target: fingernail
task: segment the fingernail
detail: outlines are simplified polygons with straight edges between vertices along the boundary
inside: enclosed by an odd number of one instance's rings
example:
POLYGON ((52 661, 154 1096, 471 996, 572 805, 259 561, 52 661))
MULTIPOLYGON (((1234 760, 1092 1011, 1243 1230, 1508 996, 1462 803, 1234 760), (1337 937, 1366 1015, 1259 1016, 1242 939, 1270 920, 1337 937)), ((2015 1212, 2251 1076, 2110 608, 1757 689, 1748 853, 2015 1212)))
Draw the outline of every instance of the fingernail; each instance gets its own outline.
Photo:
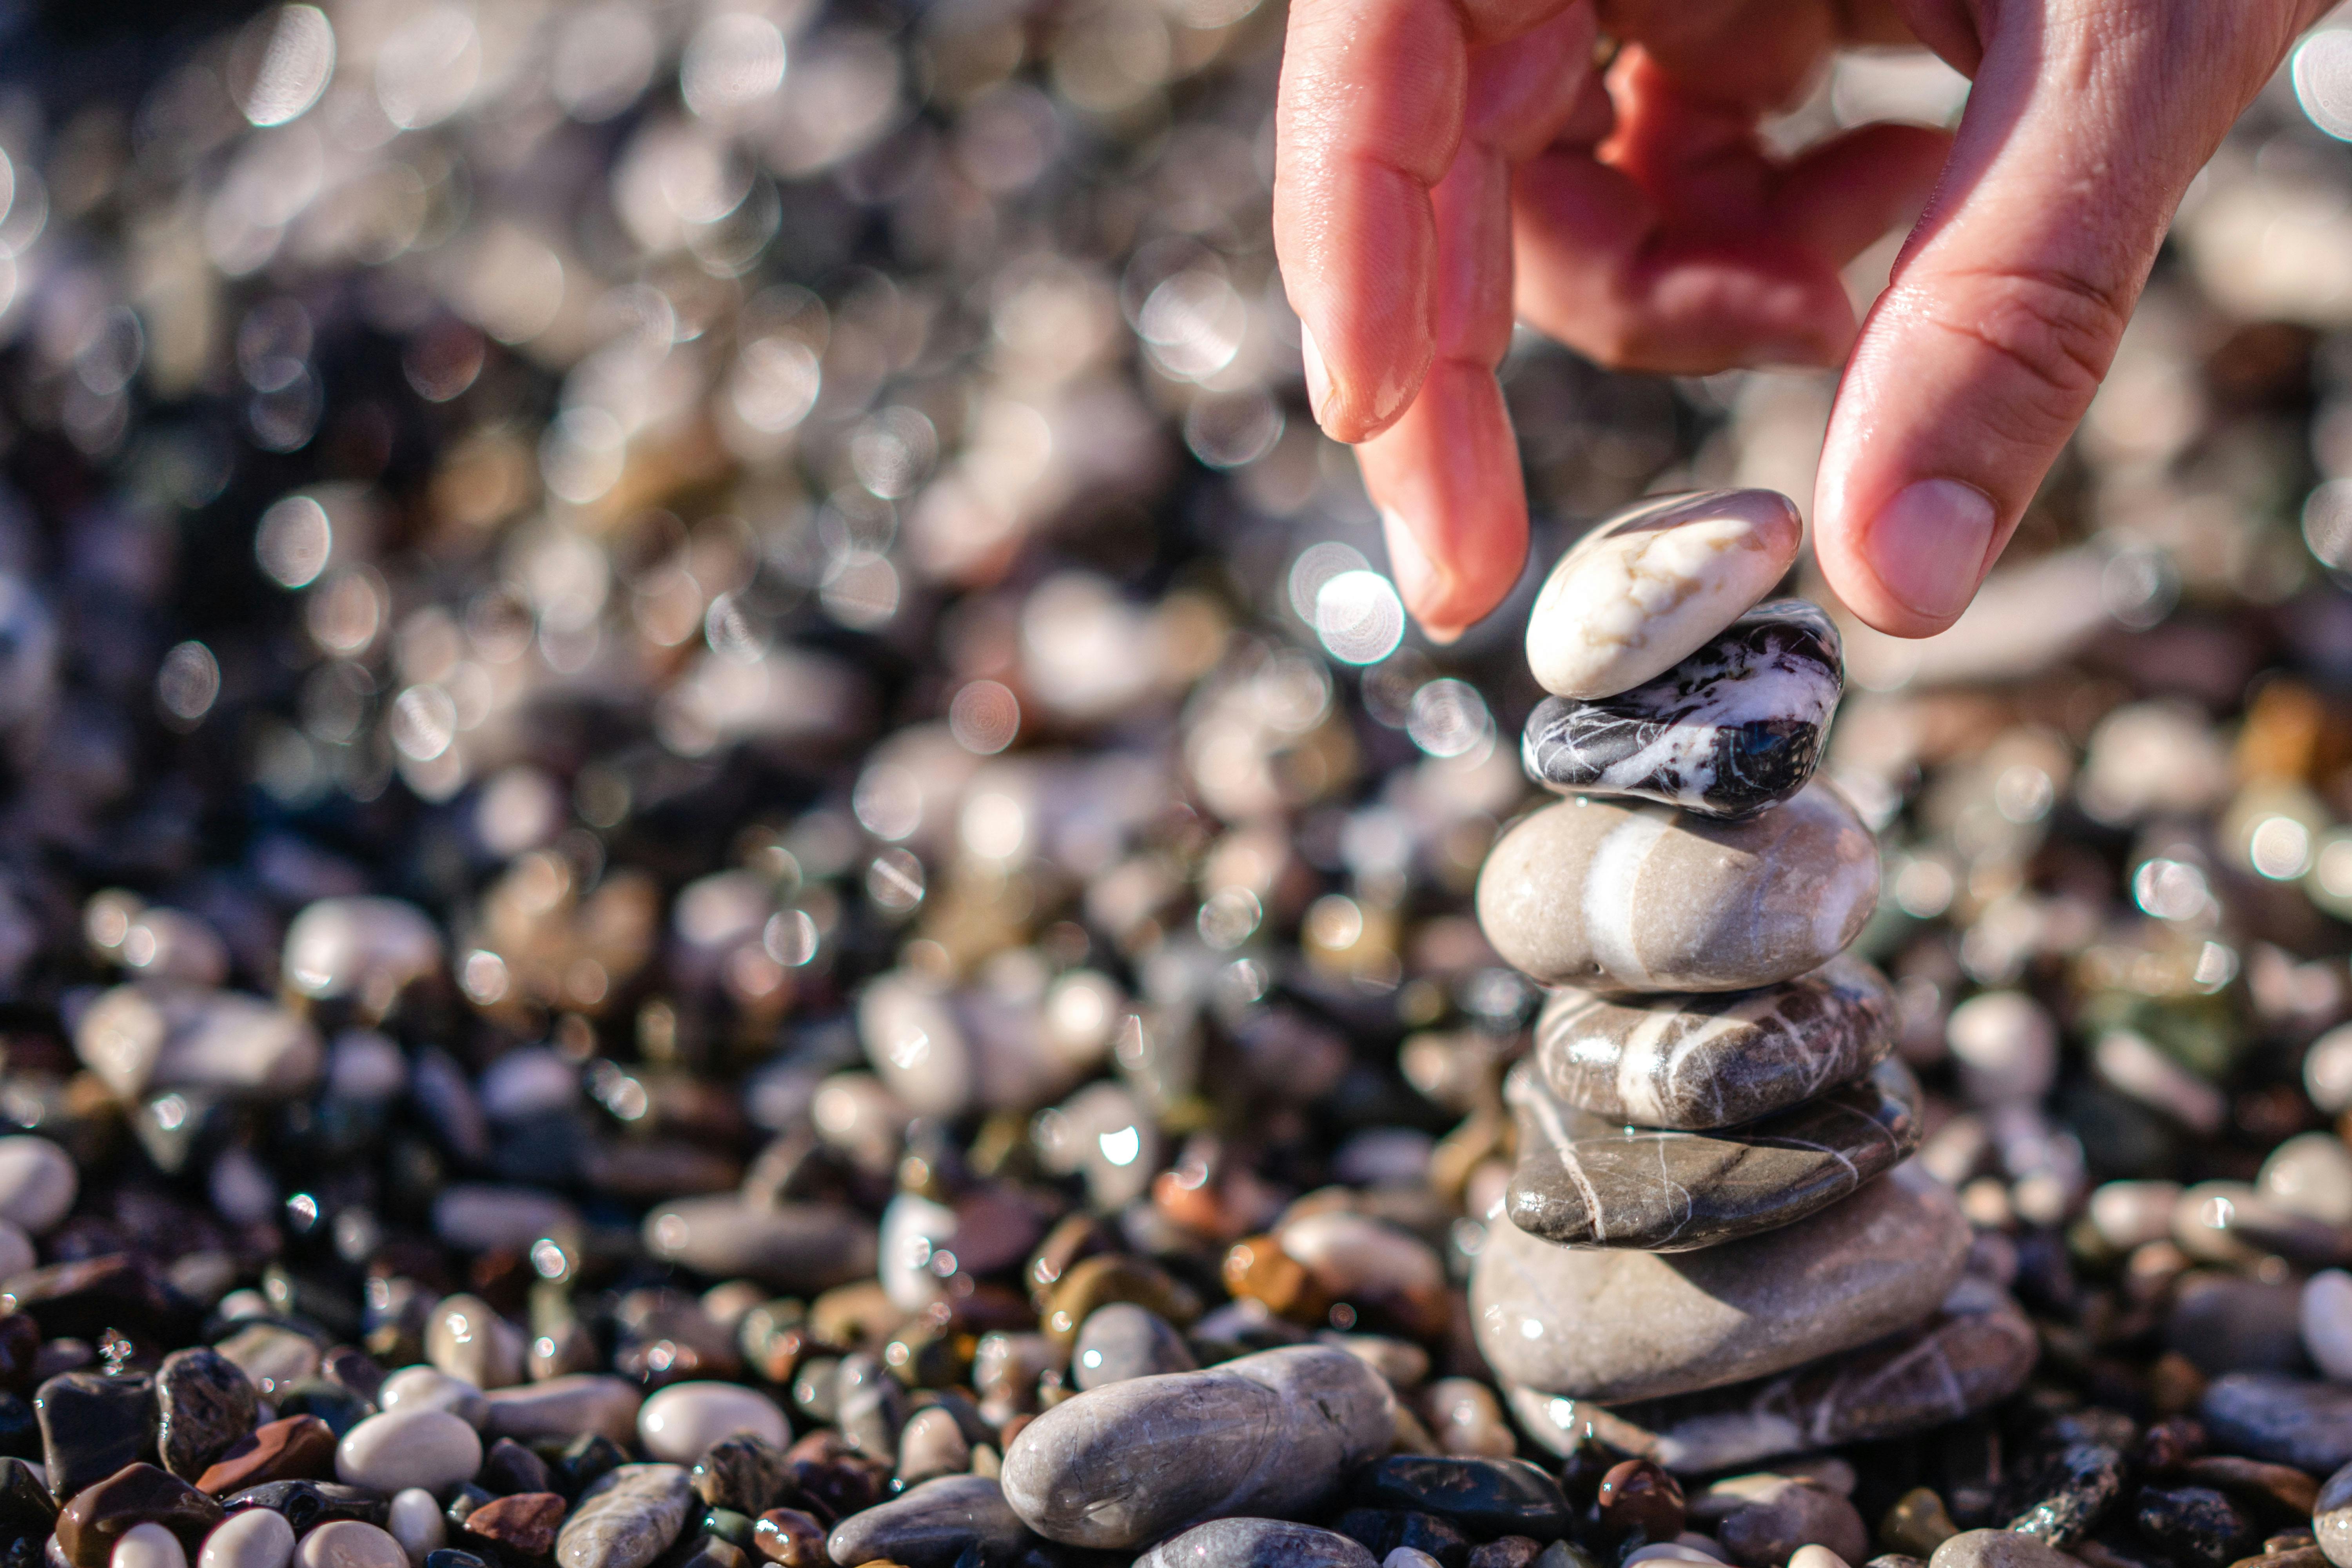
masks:
POLYGON ((1303 366, 1310 408, 1318 423, 1323 423, 1325 407, 1331 391, 1328 368, 1311 330, 1301 323, 1301 344, 1303 366))
POLYGON ((1992 541, 1996 516, 1992 501, 1983 491, 1958 480, 1937 479, 1913 482, 1879 510, 1864 535, 1864 555, 1887 593, 1921 617, 1941 621, 1956 616, 1968 604, 1977 589, 1992 541))
POLYGON ((1424 637, 1442 645, 1457 639, 1464 629, 1460 625, 1432 623, 1425 609, 1444 596, 1448 582, 1436 569, 1404 519, 1391 508, 1380 509, 1392 577, 1407 607, 1421 623, 1424 637))

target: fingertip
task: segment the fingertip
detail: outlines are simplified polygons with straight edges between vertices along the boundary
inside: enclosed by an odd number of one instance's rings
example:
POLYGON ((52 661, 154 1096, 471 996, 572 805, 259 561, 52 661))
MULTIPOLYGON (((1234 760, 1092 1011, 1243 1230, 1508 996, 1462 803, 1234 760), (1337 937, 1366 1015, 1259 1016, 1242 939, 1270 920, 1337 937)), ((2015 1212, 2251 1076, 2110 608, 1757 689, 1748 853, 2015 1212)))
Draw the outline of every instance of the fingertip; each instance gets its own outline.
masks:
POLYGON ((1832 589, 1850 610, 1878 631, 1905 637, 1929 637, 1950 627, 1966 610, 1996 554, 2001 529, 1998 504, 1983 489, 1964 480, 1940 476, 1911 479, 1874 504, 1853 508, 1841 497, 1825 494, 1817 504, 1816 555, 1832 589))

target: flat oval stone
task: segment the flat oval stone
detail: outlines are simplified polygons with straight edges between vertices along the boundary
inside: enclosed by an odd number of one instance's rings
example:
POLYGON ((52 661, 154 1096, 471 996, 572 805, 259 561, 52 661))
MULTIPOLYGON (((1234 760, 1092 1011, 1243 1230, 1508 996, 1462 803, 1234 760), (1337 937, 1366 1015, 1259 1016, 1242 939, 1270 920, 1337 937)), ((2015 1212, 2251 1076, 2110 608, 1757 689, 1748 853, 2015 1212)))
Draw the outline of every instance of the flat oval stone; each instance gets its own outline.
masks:
POLYGON ((1130 1549, 1210 1517, 1301 1513, 1320 1505, 1355 1467, 1386 1450, 1394 1436, 1396 1406, 1389 1385, 1360 1360, 1330 1346, 1305 1345, 1260 1352, 1204 1371, 1131 1379, 1077 1394, 1046 1411, 1013 1439, 1003 1462, 1003 1490, 1015 1511, 1040 1535, 1071 1545, 1130 1549))
POLYGON ((655 1256, 717 1279, 746 1277, 784 1293, 809 1294, 874 1276, 878 1256, 876 1226, 849 1209, 831 1205, 783 1203, 771 1206, 750 1205, 734 1194, 681 1199, 650 1210, 642 1226, 646 1246, 655 1256))
POLYGON ((251 1510, 228 1517, 205 1539, 197 1558, 197 1568, 286 1568, 297 1542, 293 1530, 283 1515, 268 1510, 251 1510))
POLYGON ((693 1496, 687 1469, 672 1464, 634 1464, 618 1467, 586 1490, 556 1538, 555 1559, 562 1568, 643 1568, 667 1550, 678 1536, 693 1496))
POLYGON ((1522 1063, 1507 1077, 1505 1092, 1521 1128, 1520 1156, 1506 1194, 1507 1213, 1517 1229, 1558 1245, 1678 1252, 1697 1250, 1780 1227, 1827 1207, 1908 1158, 1922 1138, 1918 1085, 1900 1061, 1881 1061, 1868 1079, 1743 1126, 1700 1131, 1653 1130, 1611 1122, 1562 1102, 1539 1075, 1522 1063))
POLYGON ((1843 689, 1842 644, 1836 627, 1817 605, 1788 598, 1756 606, 1665 672, 1614 696, 1591 700, 1548 698, 1532 711, 1523 732, 1522 761, 1530 778, 1562 793, 1643 798, 1726 819, 1749 816, 1793 795, 1811 778, 1843 689))
POLYGON ((738 1433, 749 1433, 781 1447, 791 1441, 790 1428, 781 1409, 769 1397, 741 1384, 713 1382, 671 1384, 646 1400, 638 1414, 637 1429, 641 1445, 656 1458, 682 1464, 693 1461, 719 1440, 738 1433))
POLYGON ((1735 992, 1613 998, 1568 987, 1553 993, 1536 1024, 1534 1059, 1560 1100, 1603 1119, 1647 1127, 1696 1130, 1745 1123, 1817 1096, 1864 1075, 1890 1052, 1899 1015, 1892 989, 1874 967, 1844 952, 1817 969, 1778 984, 1735 992))
POLYGON ((1360 1542, 1331 1531, 1273 1519, 1236 1517, 1210 1521, 1161 1543, 1136 1559, 1135 1568, 1373 1568, 1378 1561, 1360 1542))
POLYGON ((223 1453, 195 1481, 199 1489, 218 1498, 274 1482, 326 1479, 333 1474, 337 1440, 331 1428, 317 1415, 297 1415, 262 1424, 223 1453))
POLYGON ((337 1521, 320 1526, 301 1538, 295 1552, 295 1568, 409 1568, 407 1555, 397 1541, 376 1525, 352 1521, 337 1521))
POLYGON ((1663 1396, 1761 1376, 1908 1327, 1931 1313, 1961 1274, 1971 1233, 1950 1191, 1908 1163, 1847 1199, 1791 1226, 1698 1252, 1679 1254, 1568 1249, 1528 1236, 1507 1223, 1491 1225, 1473 1275, 1469 1303, 1480 1349, 1502 1380, 1540 1392, 1607 1403, 1663 1396))
POLYGON ((439 1495, 472 1479, 482 1464, 481 1438, 471 1425, 446 1409, 392 1410, 360 1420, 341 1441, 335 1457, 338 1478, 345 1483, 390 1493, 415 1487, 439 1495))
POLYGON ((475 1509, 467 1518, 464 1528, 469 1535, 504 1548, 520 1556, 531 1559, 543 1558, 555 1541, 567 1509, 562 1496, 550 1492, 526 1492, 498 1498, 475 1509))
POLYGON ((196 1480, 227 1448, 254 1430, 258 1409, 258 1394, 239 1367, 212 1348, 197 1347, 177 1351, 164 1358, 155 1376, 160 1412, 159 1447, 165 1470, 184 1479, 196 1480))
POLYGON ((619 1444, 634 1441, 643 1395, 637 1387, 624 1378, 598 1373, 572 1373, 521 1386, 488 1392, 483 1428, 487 1436, 512 1437, 520 1440, 596 1433, 619 1444))
POLYGON ((1647 500, 1600 521, 1560 558, 1546 579, 1531 613, 1526 645, 1529 667, 1544 689, 1565 698, 1599 698, 1629 689, 1666 670, 1715 636, 1770 591, 1794 563, 1804 531, 1801 516, 1789 499, 1766 489, 1697 491, 1647 500))
POLYGON ((1197 1370, 1198 1363, 1181 1335, 1170 1323, 1137 1302, 1115 1302, 1095 1310, 1084 1321, 1072 1348, 1071 1371, 1082 1392, 1134 1377, 1197 1370))
POLYGON ((2330 1473, 2352 1462, 2352 1387, 2267 1372, 2240 1372, 2219 1376, 2209 1388, 2198 1411, 2220 1448, 2318 1474, 2330 1473))
POLYGON ((1990 1407, 2021 1386, 2033 1367, 2039 1346, 2032 1323, 2007 1293, 1982 1278, 1964 1277, 1927 1323, 1777 1374, 1740 1384, 1611 1407, 1513 1388, 1507 1391, 1528 1432, 1559 1453, 1570 1453, 1588 1427, 1603 1441, 1685 1474, 1715 1473, 1823 1447, 1897 1437, 1955 1422, 1990 1407))
POLYGON ((482 1390, 473 1384, 421 1363, 396 1370, 385 1378, 375 1398, 381 1411, 437 1409, 455 1414, 478 1430, 488 1419, 488 1403, 482 1390))
POLYGON ((836 1526, 826 1542, 827 1555, 841 1568, 884 1561, 913 1568, 951 1568, 967 1551, 976 1547, 984 1562, 1004 1563, 1018 1555, 1031 1538, 1028 1529, 1006 1500, 997 1480, 974 1475, 940 1478, 914 1487, 894 1500, 849 1516, 836 1526))
POLYGON ((1423 1512, 1444 1518, 1479 1540, 1515 1534, 1549 1542, 1568 1534, 1575 1517, 1559 1482, 1536 1466, 1518 1460, 1452 1456, 1395 1455, 1375 1461, 1357 1473, 1350 1484, 1350 1498, 1361 1506, 1423 1512))
POLYGON ((131 1464, 102 1480, 81 1489, 59 1514, 55 1528, 58 1549, 73 1568, 103 1568, 119 1539, 135 1524, 158 1523, 193 1541, 198 1540, 223 1518, 220 1505, 184 1481, 150 1464, 131 1464))
POLYGON ((1850 804, 1818 780, 1781 805, 1750 820, 1725 824, 1652 805, 1633 808, 1599 799, 1566 801, 1532 814, 1505 834, 1486 858, 1475 889, 1478 923, 1503 959, 1545 984, 1574 984, 1594 992, 1745 989, 1787 980, 1821 966, 1850 944, 1874 908, 1881 876, 1875 842, 1850 804))

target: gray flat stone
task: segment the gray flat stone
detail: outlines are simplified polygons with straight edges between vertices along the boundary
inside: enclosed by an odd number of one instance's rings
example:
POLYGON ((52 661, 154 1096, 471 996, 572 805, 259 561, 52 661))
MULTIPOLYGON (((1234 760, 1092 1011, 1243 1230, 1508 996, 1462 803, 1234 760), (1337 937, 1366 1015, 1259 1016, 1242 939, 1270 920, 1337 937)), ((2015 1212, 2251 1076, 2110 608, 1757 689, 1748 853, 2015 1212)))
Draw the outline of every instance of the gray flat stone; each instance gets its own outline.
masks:
POLYGON ((616 1468, 588 1488, 557 1537, 554 1557, 562 1568, 645 1568, 677 1541, 693 1498, 688 1471, 682 1466, 664 1464, 631 1464, 616 1468))
POLYGON ((1469 1304, 1479 1346, 1501 1380, 1543 1394, 1609 1403, 1658 1397, 1758 1378, 1913 1326, 1931 1314, 1961 1274, 1971 1234, 1952 1194, 1914 1163, 1907 1163, 1849 1198, 1791 1226, 1698 1252, 1675 1254, 1564 1248, 1528 1236, 1507 1222, 1491 1225, 1473 1274, 1469 1304))
POLYGON ((2031 1321, 2007 1293, 1983 1279, 1962 1279, 1927 1323, 1752 1383, 1611 1407, 1513 1388, 1507 1391, 1525 1429, 1543 1444, 1565 1455, 1588 1424, 1606 1441, 1683 1474, 1715 1473, 1832 1447, 1897 1437, 1943 1426, 1988 1408, 2022 1385, 2034 1364, 2039 1346, 2031 1321))
POLYGON ((1955 1534, 1937 1547, 1928 1561, 1929 1568, 2080 1568, 2075 1559, 2032 1537, 2007 1530, 1981 1529, 1955 1534))
POLYGON ((2199 1410, 2219 1448, 2319 1474, 2331 1473, 2352 1462, 2352 1386, 2317 1382, 2277 1373, 2231 1373, 2213 1381, 2199 1410))
POLYGON ((1507 1214, 1518 1229, 1559 1245, 1677 1252, 1703 1249, 1783 1226, 1828 1207, 1888 1171, 1916 1150, 1922 1135, 1918 1085, 1901 1062, 1881 1062, 1868 1079, 1744 1126, 1703 1131, 1650 1130, 1609 1121, 1563 1103, 1526 1063, 1511 1069, 1505 1091, 1520 1126, 1520 1157, 1507 1193, 1507 1214))
POLYGON ((1798 1104, 1860 1077, 1887 1056, 1896 1033, 1897 1011, 1892 989, 1874 967, 1843 953, 1817 969, 1780 984, 1743 991, 1614 998, 1566 987, 1549 999, 1536 1025, 1534 1059, 1561 1100, 1604 1119, 1646 1127, 1698 1130, 1740 1124, 1798 1104))
POLYGON ((844 1518, 827 1539, 826 1552, 840 1568, 856 1568, 868 1562, 886 1561, 914 1568, 950 1568, 968 1548, 978 1545, 984 1560, 999 1563, 1016 1556, 1032 1539, 1026 1527, 1006 1501, 997 1479, 965 1475, 941 1478, 915 1486, 896 1499, 844 1518))
POLYGON ((1390 1386, 1362 1361, 1331 1346, 1301 1345, 1255 1353, 1207 1370, 1129 1379, 1074 1396, 1044 1413, 1013 1440, 1003 1459, 1003 1490, 1014 1510, 1037 1533, 1069 1545, 1133 1549, 1208 1519, 1244 1515, 1278 1517, 1312 1511, 1328 1499, 1350 1470, 1384 1452, 1393 1439, 1396 1406, 1390 1386))
POLYGON ((1137 1559, 1134 1568, 1375 1568, 1375 1558, 1361 1543, 1337 1532, 1287 1521, 1256 1518, 1225 1518, 1203 1523, 1158 1545, 1137 1559))
POLYGON ((1503 960, 1545 984, 1571 984, 1597 992, 1727 991, 1774 984, 1816 969, 1851 943, 1875 906, 1881 875, 1875 841, 1848 802, 1818 780, 1773 810, 1741 822, 1719 822, 1649 805, 1633 807, 1599 798, 1564 801, 1527 816, 1501 836, 1480 871, 1475 898, 1478 923, 1503 960))

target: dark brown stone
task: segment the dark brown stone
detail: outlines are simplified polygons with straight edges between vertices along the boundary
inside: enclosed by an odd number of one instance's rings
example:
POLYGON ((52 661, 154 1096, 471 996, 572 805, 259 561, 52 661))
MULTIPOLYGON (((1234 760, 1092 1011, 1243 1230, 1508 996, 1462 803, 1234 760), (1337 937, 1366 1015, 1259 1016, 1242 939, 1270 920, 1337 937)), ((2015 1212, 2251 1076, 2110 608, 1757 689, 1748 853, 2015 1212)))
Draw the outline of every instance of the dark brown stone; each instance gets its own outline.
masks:
POLYGON ((37 1380, 34 1373, 42 1338, 38 1324, 27 1314, 16 1311, 0 1312, 0 1389, 20 1395, 30 1394, 37 1380))
POLYGON ((1623 1459, 1604 1474, 1595 1502, 1603 1527, 1619 1538, 1639 1534, 1653 1542, 1672 1541, 1685 1527, 1685 1500, 1679 1483, 1663 1468, 1648 1459, 1623 1459))
POLYGON ((60 1552, 77 1568, 105 1568, 119 1538, 135 1525, 154 1521, 172 1531, 193 1553, 205 1534, 224 1517, 220 1503, 157 1467, 137 1462, 81 1490, 58 1516, 55 1531, 60 1552))
POLYGON ((500 1498, 475 1508, 464 1521, 466 1532, 529 1557, 544 1556, 551 1548, 567 1510, 562 1496, 550 1492, 532 1492, 500 1498))
POLYGON ((197 1489, 216 1498, 272 1482, 297 1479, 331 1479, 334 1475, 335 1434, 326 1422, 315 1415, 296 1415, 267 1423, 236 1444, 196 1479, 197 1489))
POLYGON ((2212 1456, 2191 1460, 2179 1467, 2177 1475, 2185 1482, 2217 1489, 2267 1512, 2284 1517, 2309 1518, 2315 1510, 2319 1489, 2317 1479, 2292 1467, 2231 1456, 2212 1456))
POLYGON ((754 1528, 753 1547, 759 1557, 785 1568, 825 1568, 827 1560, 825 1553, 826 1528, 812 1514, 797 1509, 777 1508, 760 1514, 754 1528))

